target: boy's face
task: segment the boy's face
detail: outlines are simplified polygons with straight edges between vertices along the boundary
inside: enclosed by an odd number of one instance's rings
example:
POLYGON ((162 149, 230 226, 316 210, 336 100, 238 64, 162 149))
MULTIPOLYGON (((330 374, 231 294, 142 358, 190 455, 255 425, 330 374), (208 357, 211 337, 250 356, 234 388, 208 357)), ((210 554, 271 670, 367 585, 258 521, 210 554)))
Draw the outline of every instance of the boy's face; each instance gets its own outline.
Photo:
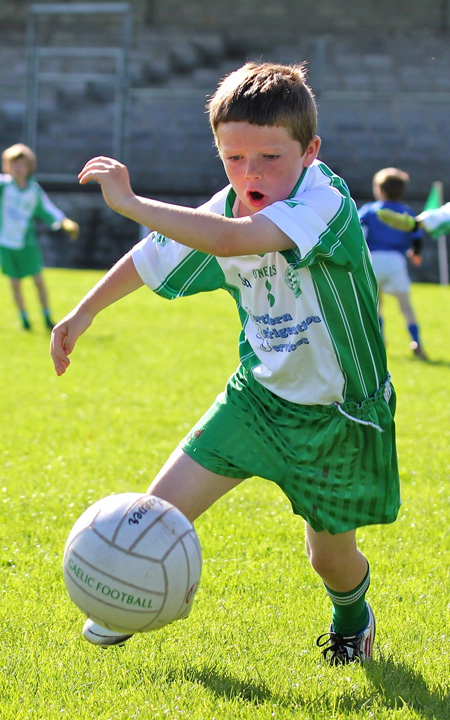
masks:
POLYGON ((20 187, 27 185, 28 178, 30 174, 30 167, 28 159, 24 156, 20 156, 9 161, 9 173, 20 187))
POLYGON ((251 215, 277 201, 288 198, 299 178, 303 169, 312 164, 320 148, 320 139, 316 136, 309 144, 305 152, 298 141, 293 139, 286 127, 276 126, 263 126, 242 122, 220 123, 216 131, 217 146, 228 178, 237 195, 239 202, 238 217, 251 215))

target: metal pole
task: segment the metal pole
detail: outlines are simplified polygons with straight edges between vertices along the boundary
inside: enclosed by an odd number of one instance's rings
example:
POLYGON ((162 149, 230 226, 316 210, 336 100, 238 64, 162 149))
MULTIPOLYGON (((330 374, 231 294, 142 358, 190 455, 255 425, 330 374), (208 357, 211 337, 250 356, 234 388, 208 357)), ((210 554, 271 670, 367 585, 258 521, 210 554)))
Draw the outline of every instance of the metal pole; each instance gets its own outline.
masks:
POLYGON ((440 285, 449 285, 448 260, 447 247, 446 236, 440 236, 438 239, 438 249, 439 265, 440 285))
POLYGON ((28 146, 36 151, 37 121, 38 83, 36 63, 36 38, 35 17, 33 13, 30 13, 28 18, 27 33, 27 100, 26 105, 27 109, 26 126, 26 141, 28 146))
POLYGON ((124 13, 122 35, 122 52, 120 60, 119 83, 118 135, 118 157, 121 161, 126 163, 127 159, 127 145, 125 135, 125 128, 127 127, 126 118, 128 99, 129 77, 128 79, 129 54, 131 45, 132 29, 132 22, 131 7, 128 5, 128 11, 124 13))
POLYGON ((448 31, 449 27, 449 4, 448 0, 441 0, 440 13, 440 31, 444 33, 448 31))
MULTIPOLYGON (((448 285, 449 283, 448 263, 447 246, 446 236, 442 235, 437 238, 438 250, 438 260, 440 284, 443 285, 448 285)), ((439 206, 444 205, 443 194, 443 183, 439 180, 432 184, 435 186, 438 192, 439 202, 439 206)))

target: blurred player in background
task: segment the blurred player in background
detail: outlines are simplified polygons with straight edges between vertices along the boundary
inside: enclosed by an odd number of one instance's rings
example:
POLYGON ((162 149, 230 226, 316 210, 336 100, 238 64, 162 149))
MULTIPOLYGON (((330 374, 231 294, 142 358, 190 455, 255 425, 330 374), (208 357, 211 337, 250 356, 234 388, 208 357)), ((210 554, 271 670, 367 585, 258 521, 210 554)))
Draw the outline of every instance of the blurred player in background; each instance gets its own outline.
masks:
POLYGON ((25 330, 30 330, 31 326, 22 291, 21 282, 24 277, 32 276, 37 289, 46 327, 51 330, 53 326, 50 313, 47 291, 42 274, 43 262, 35 227, 35 219, 40 219, 49 225, 52 230, 62 229, 75 241, 79 232, 78 224, 66 217, 64 213, 53 204, 39 184, 31 177, 36 167, 36 157, 33 151, 25 145, 20 143, 7 148, 2 154, 2 170, 4 174, 0 174, 0 260, 3 274, 10 278, 13 296, 21 317, 22 325, 25 330))
POLYGON ((410 346, 414 354, 423 361, 427 359, 421 343, 418 324, 410 299, 410 281, 407 265, 407 256, 416 266, 421 264, 421 246, 423 235, 422 230, 415 224, 414 213, 403 201, 406 187, 409 181, 409 174, 397 168, 385 168, 378 171, 373 178, 373 193, 376 201, 362 205, 358 213, 368 245, 372 255, 372 261, 379 288, 379 316, 380 326, 383 332, 382 299, 383 293, 394 295, 397 299, 411 338, 410 346), (389 226, 379 218, 378 212, 386 209, 411 219, 412 229, 403 230, 389 226))

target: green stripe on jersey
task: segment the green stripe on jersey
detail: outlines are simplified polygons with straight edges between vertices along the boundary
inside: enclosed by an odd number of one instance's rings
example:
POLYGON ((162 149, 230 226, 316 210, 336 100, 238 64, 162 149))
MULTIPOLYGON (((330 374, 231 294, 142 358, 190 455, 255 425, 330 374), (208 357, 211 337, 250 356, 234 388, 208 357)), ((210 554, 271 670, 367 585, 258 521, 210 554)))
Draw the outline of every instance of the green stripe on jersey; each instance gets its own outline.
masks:
POLYGON ((327 229, 319 236, 317 244, 303 257, 300 264, 304 266, 320 260, 326 258, 353 271, 357 266, 360 260, 361 250, 361 245, 364 241, 356 206, 350 195, 348 187, 343 179, 333 174, 327 166, 320 164, 319 169, 329 179, 330 185, 338 189, 341 197, 341 203, 335 215, 329 220, 327 229), (345 244, 342 244, 341 239, 345 232, 345 244))
POLYGON ((355 272, 351 273, 344 268, 330 263, 322 262, 309 267, 324 320, 327 326, 346 384, 344 395, 346 401, 355 401, 372 396, 386 378, 386 366, 385 349, 378 328, 378 319, 372 289, 368 287, 366 275, 368 269, 363 258, 355 272), (374 338, 379 339, 375 345, 374 338))
POLYGON ((224 287, 225 281, 224 274, 215 257, 196 250, 193 250, 167 275, 163 282, 155 290, 156 293, 168 299, 187 296, 201 292, 215 290, 224 287))

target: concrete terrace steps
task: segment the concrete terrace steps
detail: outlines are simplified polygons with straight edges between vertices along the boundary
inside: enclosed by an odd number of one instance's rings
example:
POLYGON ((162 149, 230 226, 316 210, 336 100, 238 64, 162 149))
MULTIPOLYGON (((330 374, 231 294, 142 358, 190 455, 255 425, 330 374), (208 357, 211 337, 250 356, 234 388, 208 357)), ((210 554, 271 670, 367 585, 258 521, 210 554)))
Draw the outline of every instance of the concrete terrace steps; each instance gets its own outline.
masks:
MULTIPOLYGON (((447 37, 429 31, 415 35, 392 34, 374 38, 362 38, 357 34, 332 36, 328 34, 300 37, 295 41, 274 42, 245 33, 187 32, 140 27, 135 29, 130 57, 130 74, 132 87, 146 87, 168 83, 173 87, 178 80, 182 87, 191 76, 196 86, 209 85, 212 77, 207 72, 228 63, 236 66, 248 58, 289 62, 308 61, 311 81, 315 87, 319 82, 319 90, 391 90, 394 86, 399 91, 426 89, 430 91, 442 91, 450 88, 450 44, 447 37)), ((23 84, 26 72, 25 34, 20 39, 15 32, 13 40, 0 30, 0 61, 2 68, 1 86, 12 84, 12 80, 23 84)), ((82 72, 87 63, 92 71, 104 72, 109 60, 104 58, 64 58, 45 59, 47 69, 82 72)), ((73 29, 54 32, 43 41, 56 47, 89 46, 89 35, 74 33, 73 29)), ((92 37, 92 45, 111 46, 111 34, 107 26, 100 37, 92 37)))
MULTIPOLYGON (((310 82, 316 94, 319 107, 319 131, 323 139, 323 159, 346 177, 356 193, 370 196, 370 179, 381 163, 403 165, 412 175, 411 192, 420 197, 433 174, 445 180, 449 161, 448 122, 450 102, 450 45, 446 36, 430 31, 402 33, 393 31, 379 35, 364 32, 305 34, 288 40, 246 31, 183 31, 179 28, 154 28, 142 24, 135 27, 130 57, 130 94, 127 111, 127 140, 132 169, 144 191, 146 182, 152 192, 158 187, 164 192, 206 194, 223 180, 214 157, 204 162, 201 173, 195 158, 211 150, 211 139, 205 114, 205 97, 213 92, 219 80, 247 59, 308 63, 310 82), (190 174, 177 171, 179 153, 196 167, 190 174), (425 160, 417 151, 418 137, 428 152, 425 160), (143 156, 152 156, 152 174, 142 160, 143 156)), ((113 78, 90 78, 86 72, 103 73, 108 71, 109 60, 104 58, 63 57, 45 59, 45 69, 79 74, 68 83, 64 79, 40 86, 39 115, 39 146, 46 149, 40 165, 42 171, 50 172, 52 164, 59 161, 57 148, 64 144, 70 173, 93 151, 108 152, 112 122, 113 78)), ((26 56, 24 35, 4 36, 0 27, 0 134, 3 146, 24 139, 26 112, 26 56)), ((51 39, 57 44, 66 42, 76 28, 66 25, 63 30, 54 33, 51 39)), ((105 24, 97 43, 111 43, 110 24, 105 24)))

